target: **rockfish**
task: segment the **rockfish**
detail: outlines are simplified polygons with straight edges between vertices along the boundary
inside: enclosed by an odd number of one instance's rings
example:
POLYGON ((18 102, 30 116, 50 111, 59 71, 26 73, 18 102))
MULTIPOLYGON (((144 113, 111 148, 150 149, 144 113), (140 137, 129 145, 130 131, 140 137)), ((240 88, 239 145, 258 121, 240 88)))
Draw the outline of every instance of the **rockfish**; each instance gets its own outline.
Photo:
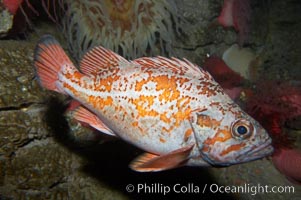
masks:
POLYGON ((225 94, 219 84, 215 82, 211 75, 207 72, 185 59, 158 57, 144 57, 129 61, 115 53, 102 47, 95 47, 84 56, 80 64, 80 71, 75 67, 57 41, 50 35, 42 37, 35 50, 34 63, 39 83, 45 88, 71 96, 83 105, 74 111, 74 116, 78 121, 86 123, 105 134, 116 136, 148 152, 135 159, 130 165, 133 170, 145 172, 165 170, 181 166, 226 166, 250 161, 264 157, 272 153, 271 138, 261 125, 247 114, 225 94))

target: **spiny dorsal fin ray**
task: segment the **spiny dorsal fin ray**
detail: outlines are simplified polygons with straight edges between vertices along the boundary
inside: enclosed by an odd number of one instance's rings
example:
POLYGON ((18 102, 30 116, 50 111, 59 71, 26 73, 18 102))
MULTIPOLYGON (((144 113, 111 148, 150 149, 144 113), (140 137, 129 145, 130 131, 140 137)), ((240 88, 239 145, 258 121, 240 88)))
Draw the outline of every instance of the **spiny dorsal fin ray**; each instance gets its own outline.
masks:
POLYGON ((132 62, 135 63, 139 64, 146 67, 154 67, 161 68, 165 67, 170 69, 173 71, 177 72, 181 72, 187 75, 191 75, 195 76, 199 75, 202 71, 198 66, 192 63, 186 59, 181 60, 173 57, 169 59, 169 58, 159 56, 157 57, 144 57, 133 60, 132 62))
POLYGON ((196 65, 192 63, 186 59, 181 60, 173 57, 172 58, 168 58, 160 56, 156 57, 144 57, 136 59, 130 62, 121 56, 117 54, 112 51, 99 46, 94 48, 86 53, 82 60, 80 64, 80 69, 84 74, 88 75, 92 74, 96 74, 99 72, 108 70, 118 66, 127 65, 130 63, 137 64, 146 67, 157 68, 162 68, 166 67, 176 72, 180 72, 189 76, 193 76, 198 77, 201 73, 208 73, 196 65))
POLYGON ((86 53, 81 61, 80 65, 80 69, 84 74, 88 75, 92 74, 96 74, 101 71, 110 69, 120 65, 122 63, 129 63, 126 59, 110 50, 104 48, 100 46, 94 48, 86 53))

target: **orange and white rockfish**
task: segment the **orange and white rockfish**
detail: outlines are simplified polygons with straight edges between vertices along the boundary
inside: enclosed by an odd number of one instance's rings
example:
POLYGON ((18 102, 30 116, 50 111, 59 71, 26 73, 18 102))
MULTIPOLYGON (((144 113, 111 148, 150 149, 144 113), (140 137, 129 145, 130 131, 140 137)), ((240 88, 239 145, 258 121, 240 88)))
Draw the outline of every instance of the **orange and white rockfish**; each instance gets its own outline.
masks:
POLYGON ((174 58, 156 57, 152 58, 144 57, 129 61, 109 50, 99 47, 94 48, 85 55, 80 64, 80 71, 75 67, 56 40, 50 35, 42 37, 35 50, 34 63, 39 82, 44 87, 70 96, 82 104, 75 112, 74 116, 78 121, 87 123, 103 133, 116 136, 148 152, 135 159, 130 165, 133 170, 145 172, 165 170, 185 165, 190 166, 226 166, 250 161, 264 157, 272 153, 271 139, 261 125, 247 114, 225 94, 219 84, 212 78, 210 74, 185 59, 181 60, 174 58))

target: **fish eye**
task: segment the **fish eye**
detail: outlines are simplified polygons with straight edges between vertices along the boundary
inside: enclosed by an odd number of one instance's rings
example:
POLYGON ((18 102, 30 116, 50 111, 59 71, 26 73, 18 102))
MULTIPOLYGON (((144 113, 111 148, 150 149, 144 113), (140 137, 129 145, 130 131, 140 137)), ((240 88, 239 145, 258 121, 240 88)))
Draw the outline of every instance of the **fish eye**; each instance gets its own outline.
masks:
POLYGON ((241 125, 237 127, 236 130, 238 134, 243 135, 247 133, 248 131, 247 127, 243 125, 241 125))
POLYGON ((243 119, 239 119, 232 124, 231 129, 231 130, 233 137, 241 139, 245 139, 249 137, 250 137, 253 132, 253 125, 248 121, 243 119))

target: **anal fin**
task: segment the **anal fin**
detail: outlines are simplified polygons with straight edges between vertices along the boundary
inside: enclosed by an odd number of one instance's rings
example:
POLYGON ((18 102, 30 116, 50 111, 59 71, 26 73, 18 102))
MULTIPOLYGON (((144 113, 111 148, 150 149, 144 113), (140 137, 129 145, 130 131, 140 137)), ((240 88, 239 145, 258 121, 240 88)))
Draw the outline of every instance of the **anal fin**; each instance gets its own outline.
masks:
POLYGON ((183 165, 187 160, 194 145, 194 144, 187 146, 176 150, 164 155, 157 155, 149 153, 145 153, 139 156, 134 160, 131 162, 130 167, 132 169, 139 172, 152 172, 161 171, 178 167, 183 165))
POLYGON ((82 106, 79 106, 78 108, 73 111, 73 116, 77 121, 88 124, 90 126, 95 129, 104 133, 112 136, 116 136, 113 131, 104 124, 98 117, 98 116, 93 113, 87 109, 82 106))

